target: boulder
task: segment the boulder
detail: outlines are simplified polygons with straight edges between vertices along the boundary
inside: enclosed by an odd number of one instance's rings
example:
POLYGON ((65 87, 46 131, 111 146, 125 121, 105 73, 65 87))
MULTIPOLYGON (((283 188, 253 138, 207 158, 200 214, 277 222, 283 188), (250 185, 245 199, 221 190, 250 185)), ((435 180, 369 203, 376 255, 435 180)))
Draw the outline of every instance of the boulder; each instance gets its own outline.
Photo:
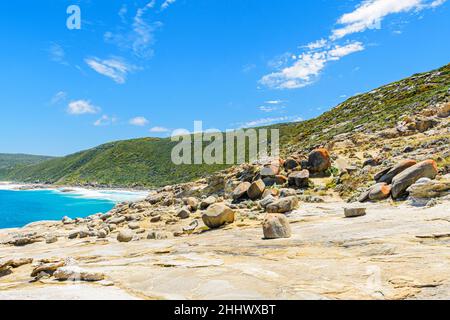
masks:
POLYGON ((327 149, 321 148, 313 150, 309 155, 308 160, 308 169, 313 173, 320 173, 324 172, 328 169, 331 168, 331 160, 330 155, 327 149))
POLYGON ((282 175, 276 175, 275 178, 275 183, 276 185, 280 185, 280 186, 284 185, 288 182, 288 178, 286 176, 282 175))
POLYGON ((389 185, 385 183, 378 183, 372 187, 368 195, 368 198, 372 201, 378 201, 387 199, 390 195, 391 189, 390 185, 389 185))
POLYGON ((205 225, 212 229, 220 227, 228 223, 233 223, 235 219, 235 212, 224 204, 214 204, 208 208, 206 212, 202 215, 202 219, 205 225))
POLYGON ((308 170, 304 170, 297 172, 293 172, 289 174, 288 179, 289 185, 292 186, 300 188, 306 188, 309 186, 309 182, 310 174, 308 170))
POLYGON ((161 215, 156 215, 152 217, 151 216, 150 221, 151 223, 155 223, 160 222, 162 218, 161 215))
POLYGON ((46 244, 50 244, 55 243, 58 241, 58 237, 55 235, 50 235, 46 237, 46 244))
POLYGON ((117 239, 119 242, 129 242, 133 240, 134 234, 131 230, 127 229, 123 229, 125 230, 121 230, 118 234, 117 239))
POLYGON ((247 191, 247 193, 248 197, 252 200, 256 200, 260 198, 265 190, 265 186, 266 187, 263 181, 264 180, 259 179, 251 184, 247 191))
POLYGON ((84 270, 76 266, 65 266, 57 269, 53 274, 53 275, 56 280, 63 281, 71 280, 72 281, 83 281, 92 282, 101 281, 105 279, 105 275, 103 273, 95 272, 84 270))
POLYGON ((200 205, 200 209, 202 210, 206 210, 208 207, 217 202, 217 198, 213 196, 210 196, 205 199, 201 201, 200 205))
POLYGON ((439 123, 433 118, 421 118, 416 120, 415 125, 416 130, 417 130, 420 132, 425 132, 436 126, 439 123))
POLYGON ((276 183, 276 178, 272 176, 270 177, 265 177, 262 179, 266 187, 270 187, 275 185, 276 183))
POLYGON ((185 207, 181 209, 180 209, 177 214, 177 217, 181 219, 186 219, 190 217, 190 212, 189 208, 185 207))
POLYGON ((299 162, 293 158, 289 158, 285 160, 284 166, 285 170, 293 170, 300 166, 299 162))
POLYGON ((276 201, 276 198, 271 195, 267 195, 269 196, 264 197, 259 203, 262 208, 265 209, 267 208, 267 206, 276 201))
POLYGON ((199 205, 199 203, 197 199, 193 197, 189 197, 188 199, 187 197, 186 203, 189 208, 192 212, 194 212, 198 209, 199 205))
POLYGON ((298 203, 298 198, 295 196, 290 196, 292 197, 288 197, 280 199, 268 205, 266 209, 268 213, 286 213, 294 210, 298 207, 299 201, 298 203))
POLYGON ((425 160, 411 167, 410 167, 393 178, 391 194, 394 199, 397 199, 404 195, 407 189, 421 178, 428 178, 433 179, 437 176, 438 172, 437 166, 435 160, 425 160))
POLYGON ((104 239, 108 236, 108 232, 104 229, 102 229, 98 231, 97 236, 100 239, 104 239))
POLYGON ((12 259, 1 259, 0 262, 0 273, 10 269, 8 268, 10 268, 12 263, 12 259))
POLYGON ((413 160, 404 160, 399 163, 384 174, 377 181, 377 182, 391 184, 394 177, 410 167, 411 167, 416 164, 417 164, 417 162, 413 160))
POLYGON ((445 118, 450 116, 450 101, 439 108, 437 115, 441 118, 445 118))
POLYGON ((266 177, 273 177, 279 173, 279 167, 274 166, 270 165, 269 166, 263 167, 260 172, 261 177, 265 178, 266 177))
POLYGON ((374 176, 374 180, 377 182, 380 182, 380 179, 394 167, 391 166, 389 167, 377 172, 374 176))
POLYGON ((432 180, 428 178, 422 178, 412 185, 406 190, 411 198, 422 199, 436 198, 450 194, 450 179, 432 180))
POLYGON ((33 261, 33 259, 31 258, 19 258, 17 259, 13 259, 10 264, 11 267, 14 268, 18 268, 25 265, 31 264, 33 261))
POLYGON ((285 215, 279 214, 267 214, 263 222, 263 230, 264 238, 266 239, 291 238, 291 229, 288 220, 285 215))
POLYGON ((250 188, 251 184, 250 182, 242 182, 242 183, 238 185, 232 193, 231 196, 233 199, 234 200, 238 200, 242 198, 247 195, 248 189, 250 188))
POLYGON ((66 216, 62 218, 62 223, 65 225, 71 224, 75 222, 69 217, 66 216))
POLYGON ((366 214, 366 208, 360 207, 346 207, 348 208, 344 208, 344 213, 346 218, 351 218, 365 216, 366 214))
POLYGON ((35 277, 39 275, 39 274, 43 272, 48 274, 52 274, 59 268, 65 266, 65 261, 59 261, 57 262, 43 263, 39 265, 34 268, 31 274, 31 277, 35 277))
POLYGON ((136 230, 140 228, 140 224, 137 222, 129 222, 128 224, 128 228, 132 230, 136 230))

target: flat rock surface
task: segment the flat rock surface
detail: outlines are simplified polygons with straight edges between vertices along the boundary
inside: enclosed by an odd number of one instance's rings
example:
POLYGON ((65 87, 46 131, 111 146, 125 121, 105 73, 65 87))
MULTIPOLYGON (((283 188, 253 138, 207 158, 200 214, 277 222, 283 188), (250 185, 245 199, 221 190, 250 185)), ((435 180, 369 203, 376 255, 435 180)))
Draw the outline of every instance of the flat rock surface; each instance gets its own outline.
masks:
MULTIPOLYGON (((416 208, 404 205, 393 206, 388 203, 364 204, 368 215, 354 219, 344 219, 344 203, 300 204, 300 209, 288 214, 292 229, 292 237, 288 239, 264 240, 259 220, 233 224, 221 229, 165 240, 143 240, 119 244, 113 234, 106 239, 89 238, 72 240, 62 237, 54 244, 39 242, 22 247, 0 245, 0 258, 32 258, 36 261, 45 258, 75 258, 83 269, 104 273, 107 280, 98 283, 72 282, 58 282, 51 277, 30 283, 31 263, 15 269, 9 274, 0 276, 0 299, 450 299, 450 201, 442 200, 440 204, 430 208, 416 208)), ((20 232, 43 232, 50 229, 55 232, 61 224, 48 222, 29 226, 20 232)), ((17 230, 0 230, 0 242, 8 238, 8 234, 17 230)))

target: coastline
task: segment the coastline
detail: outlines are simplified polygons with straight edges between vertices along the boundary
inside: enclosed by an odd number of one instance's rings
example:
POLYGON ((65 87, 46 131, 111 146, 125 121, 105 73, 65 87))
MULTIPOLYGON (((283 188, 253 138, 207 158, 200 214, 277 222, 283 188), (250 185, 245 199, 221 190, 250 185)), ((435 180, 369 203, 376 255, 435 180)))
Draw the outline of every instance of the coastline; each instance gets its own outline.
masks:
MULTIPOLYGON (((14 191, 18 192, 23 191, 49 191, 54 192, 60 195, 81 199, 89 199, 104 200, 112 202, 114 204, 118 204, 124 202, 135 202, 144 200, 150 192, 150 190, 147 191, 121 188, 103 188, 92 188, 94 187, 87 188, 76 186, 61 186, 37 184, 26 184, 4 181, 0 181, 0 191, 14 191)), ((29 225, 38 224, 54 223, 59 221, 47 220, 36 220, 22 227, 14 228, 0 228, 0 231, 17 231, 28 227, 29 225)))

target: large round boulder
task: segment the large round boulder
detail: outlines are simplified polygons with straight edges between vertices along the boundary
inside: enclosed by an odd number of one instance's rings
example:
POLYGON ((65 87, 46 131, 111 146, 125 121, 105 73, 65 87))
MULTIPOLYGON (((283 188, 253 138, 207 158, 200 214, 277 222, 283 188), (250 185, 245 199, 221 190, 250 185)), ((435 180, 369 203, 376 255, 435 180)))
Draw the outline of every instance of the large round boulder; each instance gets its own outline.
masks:
POLYGON ((205 225, 211 229, 218 228, 228 223, 233 223, 235 219, 235 213, 232 209, 227 206, 223 204, 215 204, 210 206, 206 212, 202 215, 202 219, 205 225))
POLYGON ((331 158, 329 153, 327 149, 321 148, 317 149, 316 149, 311 152, 308 158, 308 167, 311 173, 320 173, 324 172, 328 169, 331 168, 331 158))
POLYGON ((122 230, 118 233, 117 240, 120 242, 129 242, 133 240, 134 234, 130 229, 125 229, 123 230, 122 230))
POLYGON ((435 160, 426 160, 407 169, 399 174, 393 178, 391 194, 394 199, 397 199, 404 195, 406 190, 417 181, 422 178, 426 178, 433 179, 437 176, 438 172, 437 166, 435 160))
POLYGON ((264 238, 266 239, 291 238, 291 230, 288 219, 284 215, 280 214, 267 214, 263 222, 263 228, 264 238))

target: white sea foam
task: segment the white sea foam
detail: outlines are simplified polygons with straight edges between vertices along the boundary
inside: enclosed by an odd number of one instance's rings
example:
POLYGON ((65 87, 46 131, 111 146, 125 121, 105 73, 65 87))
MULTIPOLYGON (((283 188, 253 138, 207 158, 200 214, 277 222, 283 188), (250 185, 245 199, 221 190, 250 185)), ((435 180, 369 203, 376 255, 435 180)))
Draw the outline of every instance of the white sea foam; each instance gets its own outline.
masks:
MULTIPOLYGON (((145 199, 148 195, 148 191, 138 191, 122 190, 118 189, 114 190, 98 189, 88 189, 76 187, 65 187, 61 188, 39 188, 35 189, 31 188, 26 191, 52 191, 77 198, 94 199, 107 200, 115 202, 133 201, 137 201, 145 199)), ((24 184, 19 184, 7 182, 0 182, 0 190, 10 190, 21 191, 25 190, 28 185, 24 184)))
POLYGON ((72 196, 80 198, 93 199, 109 200, 114 202, 135 201, 141 200, 145 199, 148 195, 148 191, 140 191, 118 190, 101 190, 78 188, 62 188, 55 191, 63 193, 66 195, 72 196))

